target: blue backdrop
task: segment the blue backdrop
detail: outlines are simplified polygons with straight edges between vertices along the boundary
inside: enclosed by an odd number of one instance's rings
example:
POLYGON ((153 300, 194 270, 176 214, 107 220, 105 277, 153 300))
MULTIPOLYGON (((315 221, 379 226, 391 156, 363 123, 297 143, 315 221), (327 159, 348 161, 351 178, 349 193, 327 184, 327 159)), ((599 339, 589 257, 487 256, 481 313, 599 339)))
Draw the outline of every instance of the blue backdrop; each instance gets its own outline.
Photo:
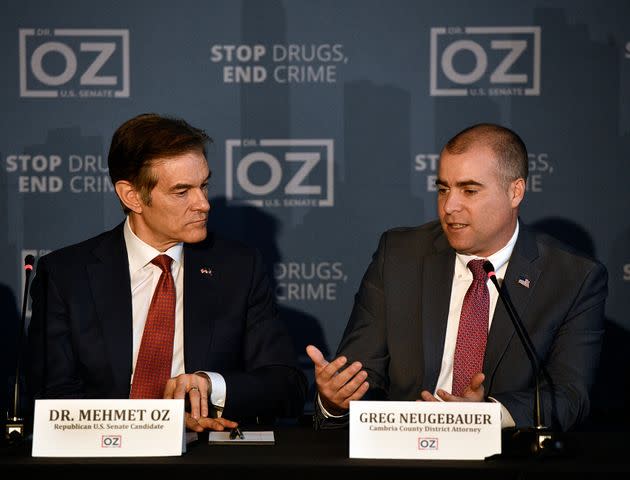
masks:
MULTIPOLYGON (((388 227, 423 223, 437 216, 434 183, 438 153, 448 137, 474 122, 497 122, 511 127, 523 137, 530 152, 530 176, 522 220, 540 227, 596 256, 607 266, 610 277, 604 367, 594 396, 601 406, 622 406, 612 388, 628 393, 628 364, 623 353, 628 346, 630 278, 629 162, 630 142, 630 3, 626 1, 566 0, 477 1, 276 0, 83 1, 7 0, 0 7, 0 123, 0 207, 1 397, 4 408, 14 366, 24 255, 43 253, 86 238, 118 224, 123 217, 107 173, 107 152, 112 133, 125 120, 144 111, 181 116, 215 138, 209 153, 212 204, 211 227, 262 249, 274 280, 279 305, 300 352, 310 342, 333 354, 351 310, 354 295, 382 231, 388 227), (623 385, 607 372, 618 372, 623 368, 623 385)), ((303 368, 312 379, 307 357, 301 352, 303 368)))

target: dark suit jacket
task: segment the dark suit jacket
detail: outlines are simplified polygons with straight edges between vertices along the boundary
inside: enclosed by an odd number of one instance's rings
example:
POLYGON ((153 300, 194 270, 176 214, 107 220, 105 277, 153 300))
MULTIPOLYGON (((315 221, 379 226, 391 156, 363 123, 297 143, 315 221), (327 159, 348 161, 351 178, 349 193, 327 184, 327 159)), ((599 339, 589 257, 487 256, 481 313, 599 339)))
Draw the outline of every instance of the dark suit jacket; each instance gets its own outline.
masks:
MULTIPOLYGON (((270 284, 264 270, 260 254, 255 250, 210 234, 204 242, 184 245, 184 355, 186 372, 214 371, 223 375, 228 386, 224 416, 236 420, 258 416, 294 416, 302 413, 307 381, 297 365, 290 336, 278 317, 270 284), (212 269, 212 275, 202 273, 201 269, 212 269)), ((32 288, 32 315, 29 331, 31 392, 38 398, 128 398, 132 368, 132 304, 127 254, 121 224, 112 230, 78 244, 54 252, 40 258, 32 288)))
MULTIPOLYGON (((454 270, 455 253, 448 243, 438 222, 431 222, 420 227, 396 229, 384 233, 360 287, 351 316, 338 350, 351 361, 360 360, 367 371, 370 388, 367 399, 417 400, 422 390, 434 392, 441 366, 454 270)), ((598 363, 604 324, 604 304, 607 293, 607 273, 602 265, 569 251, 550 238, 533 234, 521 223, 520 232, 507 268, 503 288, 508 293, 532 340, 547 375, 542 390, 545 423, 565 430, 585 418, 589 411, 589 392, 598 363), (517 282, 522 274, 529 282, 529 288, 517 282)), ((486 376, 485 392, 502 403, 514 418, 517 427, 533 425, 533 396, 534 376, 529 359, 500 300, 495 310, 488 338, 483 371, 486 376)))

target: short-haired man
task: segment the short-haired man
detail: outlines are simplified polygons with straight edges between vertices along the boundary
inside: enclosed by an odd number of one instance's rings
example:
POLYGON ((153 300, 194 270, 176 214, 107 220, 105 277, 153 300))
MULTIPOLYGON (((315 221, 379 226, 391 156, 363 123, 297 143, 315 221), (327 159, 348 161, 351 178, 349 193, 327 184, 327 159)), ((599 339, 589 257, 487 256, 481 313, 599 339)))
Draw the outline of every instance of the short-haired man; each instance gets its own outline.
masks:
POLYGON ((209 169, 204 148, 209 139, 205 133, 182 120, 145 113, 126 121, 113 135, 108 158, 109 173, 127 219, 112 230, 78 244, 51 253, 40 259, 31 292, 33 301, 29 337, 31 367, 29 378, 34 398, 188 398, 191 410, 186 415, 186 426, 194 431, 232 429, 241 420, 299 415, 302 411, 307 381, 297 365, 290 337, 278 317, 270 284, 258 251, 207 232, 209 169))
POLYGON ((349 401, 364 398, 398 400, 482 401, 489 398, 502 404, 502 426, 532 427, 535 377, 531 364, 493 285, 488 280, 482 267, 485 260, 489 260, 523 321, 543 366, 542 402, 545 423, 566 430, 584 419, 589 411, 589 392, 598 363, 603 331, 607 278, 605 267, 529 230, 519 221, 518 212, 526 190, 528 159, 525 145, 516 133, 497 124, 478 124, 464 130, 451 139, 441 151, 437 183, 439 220, 414 228, 395 229, 385 232, 363 279, 335 360, 328 363, 314 345, 306 348, 314 363, 318 393, 316 418, 321 428, 346 424, 349 401))

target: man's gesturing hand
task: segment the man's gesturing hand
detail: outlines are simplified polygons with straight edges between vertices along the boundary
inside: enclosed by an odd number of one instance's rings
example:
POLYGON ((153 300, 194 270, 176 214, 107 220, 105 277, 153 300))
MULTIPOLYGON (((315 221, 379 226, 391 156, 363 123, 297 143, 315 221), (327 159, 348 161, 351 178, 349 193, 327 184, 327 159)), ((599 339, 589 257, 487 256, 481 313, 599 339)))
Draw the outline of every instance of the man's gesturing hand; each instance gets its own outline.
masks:
POLYGON ((341 356, 330 362, 326 360, 320 350, 310 344, 305 351, 314 363, 316 384, 322 404, 329 413, 335 415, 344 414, 349 408, 349 401, 362 399, 368 389, 367 374, 360 362, 354 362, 341 371, 340 370, 347 362, 347 357, 341 356))

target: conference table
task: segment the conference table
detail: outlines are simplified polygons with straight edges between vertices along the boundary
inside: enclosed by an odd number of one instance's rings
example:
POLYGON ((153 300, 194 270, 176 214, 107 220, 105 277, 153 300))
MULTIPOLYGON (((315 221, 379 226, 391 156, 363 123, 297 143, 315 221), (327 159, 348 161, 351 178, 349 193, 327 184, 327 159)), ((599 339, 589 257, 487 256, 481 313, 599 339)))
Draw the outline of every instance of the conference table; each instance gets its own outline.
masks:
POLYGON ((556 478, 570 474, 574 478, 626 478, 630 471, 630 456, 627 432, 574 432, 566 435, 567 450, 561 455, 540 458, 527 455, 523 452, 512 454, 505 453, 480 461, 404 460, 349 459, 348 454, 348 430, 315 430, 305 422, 274 425, 275 445, 220 445, 210 444, 202 438, 189 444, 186 453, 176 457, 110 458, 33 458, 30 453, 30 445, 27 441, 21 445, 1 448, 0 469, 3 479, 8 479, 10 474, 21 474, 33 479, 32 474, 43 474, 47 476, 64 475, 64 479, 104 473, 108 475, 131 472, 142 474, 157 473, 161 476, 185 476, 201 474, 205 478, 217 475, 227 478, 242 479, 255 477, 292 478, 299 480, 310 478, 417 478, 421 475, 460 476, 468 478, 556 478))

